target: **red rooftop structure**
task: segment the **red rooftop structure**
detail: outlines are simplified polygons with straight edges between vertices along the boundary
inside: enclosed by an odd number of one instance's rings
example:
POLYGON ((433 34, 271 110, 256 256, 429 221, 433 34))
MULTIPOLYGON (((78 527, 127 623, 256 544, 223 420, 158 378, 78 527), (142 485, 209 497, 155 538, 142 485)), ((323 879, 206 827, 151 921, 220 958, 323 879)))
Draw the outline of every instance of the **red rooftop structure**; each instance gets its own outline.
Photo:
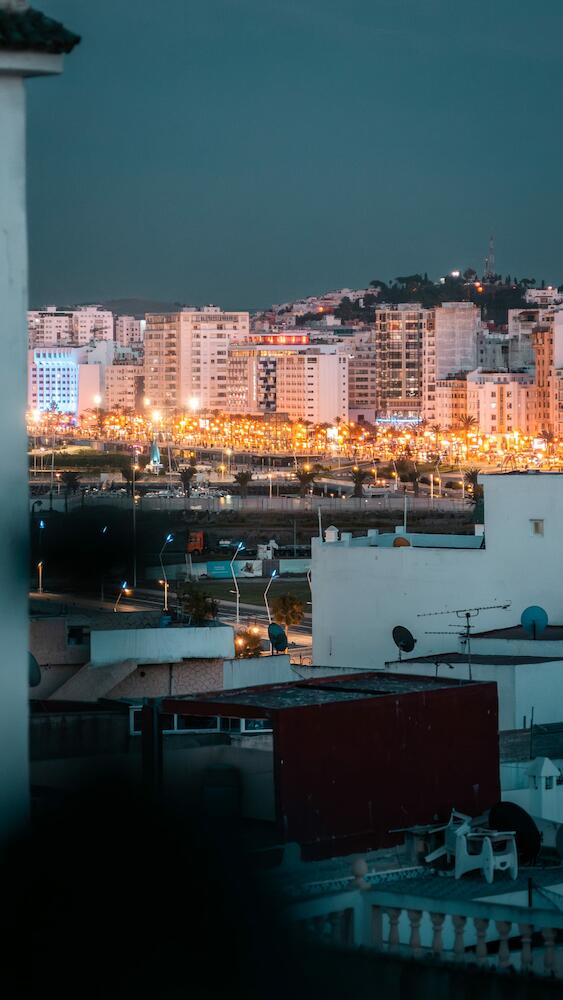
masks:
MULTIPOLYGON (((389 845, 398 839, 389 830, 449 818, 452 808, 477 816, 500 799, 497 700, 496 685, 371 672, 348 676, 203 694, 193 698, 165 698, 158 707, 160 713, 182 713, 197 716, 272 720, 276 821, 282 839, 300 843, 305 858, 332 856, 389 845)), ((154 704, 143 709, 144 760, 154 764, 158 735, 154 704)))

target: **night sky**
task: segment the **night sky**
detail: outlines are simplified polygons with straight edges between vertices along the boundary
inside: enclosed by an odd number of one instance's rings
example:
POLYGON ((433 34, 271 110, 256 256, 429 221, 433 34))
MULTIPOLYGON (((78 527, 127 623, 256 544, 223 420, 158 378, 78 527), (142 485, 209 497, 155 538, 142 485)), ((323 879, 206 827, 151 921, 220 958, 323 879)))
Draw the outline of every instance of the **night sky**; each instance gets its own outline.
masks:
POLYGON ((495 234, 498 271, 562 282, 563 12, 562 0, 489 0, 483 4, 450 0, 38 0, 35 5, 83 36, 82 44, 67 58, 63 77, 29 83, 29 200, 32 303, 90 301, 132 296, 231 307, 259 307, 305 294, 423 270, 435 277, 455 267, 482 267, 490 232, 495 234))

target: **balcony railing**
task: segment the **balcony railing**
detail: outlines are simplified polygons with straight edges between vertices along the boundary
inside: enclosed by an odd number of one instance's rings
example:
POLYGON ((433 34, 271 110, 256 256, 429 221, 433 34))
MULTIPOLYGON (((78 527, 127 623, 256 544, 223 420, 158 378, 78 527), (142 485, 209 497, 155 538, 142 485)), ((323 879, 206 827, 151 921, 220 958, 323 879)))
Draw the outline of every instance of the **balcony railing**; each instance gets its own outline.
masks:
POLYGON ((287 909, 289 919, 317 941, 341 947, 362 947, 414 959, 431 958, 437 961, 474 964, 495 971, 509 970, 561 979, 563 975, 563 912, 555 906, 551 910, 546 899, 543 909, 490 901, 422 897, 414 893, 393 891, 391 883, 365 888, 349 888, 292 902, 287 909))

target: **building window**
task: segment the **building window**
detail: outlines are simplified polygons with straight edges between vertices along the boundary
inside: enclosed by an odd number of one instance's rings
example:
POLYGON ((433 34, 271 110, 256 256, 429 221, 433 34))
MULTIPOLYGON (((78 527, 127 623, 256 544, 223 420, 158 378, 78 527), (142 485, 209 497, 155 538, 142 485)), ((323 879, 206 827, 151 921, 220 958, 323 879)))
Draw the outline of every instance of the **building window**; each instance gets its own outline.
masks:
POLYGON ((544 519, 530 519, 532 535, 537 536, 544 536, 544 519))

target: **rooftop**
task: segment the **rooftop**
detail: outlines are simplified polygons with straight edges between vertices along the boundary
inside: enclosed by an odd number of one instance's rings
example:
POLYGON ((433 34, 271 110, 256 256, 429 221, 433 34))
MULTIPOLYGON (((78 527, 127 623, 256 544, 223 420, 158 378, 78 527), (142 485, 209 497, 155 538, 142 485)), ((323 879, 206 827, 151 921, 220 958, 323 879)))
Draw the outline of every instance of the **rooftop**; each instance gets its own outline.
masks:
POLYGON ((18 11, 5 9, 0 9, 0 51, 33 51, 54 54, 69 53, 80 41, 80 37, 66 29, 61 23, 44 15, 38 11, 30 8, 18 11))
POLYGON ((213 713, 223 708, 236 717, 239 712, 261 711, 271 712, 355 701, 363 701, 412 693, 433 691, 470 684, 475 682, 392 674, 378 672, 362 673, 361 677, 356 675, 340 676, 334 680, 323 678, 322 682, 314 680, 199 694, 185 699, 173 698, 174 702, 189 701, 191 709, 202 715, 206 706, 213 713))
POLYGON ((366 535, 356 536, 351 536, 344 531, 337 542, 328 542, 324 544, 337 545, 341 547, 364 548, 368 547, 385 548, 404 546, 404 542, 396 544, 397 539, 403 539, 408 542, 410 547, 460 549, 480 549, 484 547, 484 535, 472 535, 405 532, 401 531, 380 533, 375 529, 366 535))
MULTIPOLYGON (((562 656, 511 655, 507 654, 472 654, 470 660, 473 665, 477 664, 494 665, 494 666, 535 664, 549 662, 561 662, 562 656)), ((402 660, 403 663, 422 663, 433 667, 436 663, 467 664, 469 660, 466 653, 454 652, 444 652, 425 656, 411 657, 402 660)), ((531 638, 527 634, 525 638, 531 638)))
MULTIPOLYGON (((512 640, 527 640, 531 642, 538 641, 563 641, 563 626, 559 625, 549 625, 542 631, 538 635, 536 641, 521 625, 517 625, 506 628, 489 630, 472 634, 472 639, 480 639, 484 638, 512 640)), ((544 656, 540 660, 545 661, 544 656)))

